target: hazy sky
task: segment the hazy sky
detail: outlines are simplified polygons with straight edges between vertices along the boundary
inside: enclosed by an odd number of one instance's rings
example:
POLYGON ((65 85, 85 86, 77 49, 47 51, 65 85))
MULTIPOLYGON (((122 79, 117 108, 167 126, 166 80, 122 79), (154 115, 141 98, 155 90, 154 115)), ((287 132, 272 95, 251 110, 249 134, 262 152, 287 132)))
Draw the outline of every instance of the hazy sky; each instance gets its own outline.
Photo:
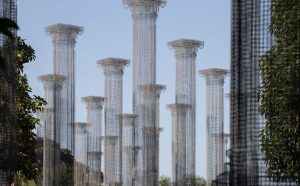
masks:
MULTIPOLYGON (((123 6, 122 0, 19 0, 18 5, 18 23, 20 27, 19 35, 24 38, 36 51, 36 61, 26 66, 25 70, 33 89, 33 94, 44 96, 42 85, 37 79, 38 75, 53 73, 53 50, 51 37, 44 32, 44 27, 58 23, 63 23, 76 25, 85 27, 82 35, 78 36, 76 47, 76 121, 85 121, 86 117, 85 109, 80 97, 92 95, 99 96, 104 96, 104 84, 103 71, 95 65, 97 60, 108 57, 131 59, 132 22, 129 9, 123 6)), ((164 129, 160 136, 160 175, 166 175, 171 176, 171 116, 165 105, 175 102, 175 59, 174 52, 167 46, 167 42, 181 38, 201 40, 205 42, 204 49, 198 50, 197 63, 197 70, 208 68, 221 68, 230 69, 230 0, 168 0, 166 6, 160 9, 157 21, 157 83, 167 85, 167 90, 161 94, 160 105, 160 124, 164 129)), ((196 155, 196 174, 206 177, 206 155, 205 84, 203 77, 199 76, 197 71, 197 107, 196 112, 197 116, 196 123, 197 128, 196 155)), ((126 67, 124 75, 123 108, 124 113, 131 113, 132 103, 131 76, 131 65, 126 67)), ((228 133, 228 100, 225 99, 225 129, 228 133)), ((225 93, 229 91, 229 77, 225 81, 225 93)))

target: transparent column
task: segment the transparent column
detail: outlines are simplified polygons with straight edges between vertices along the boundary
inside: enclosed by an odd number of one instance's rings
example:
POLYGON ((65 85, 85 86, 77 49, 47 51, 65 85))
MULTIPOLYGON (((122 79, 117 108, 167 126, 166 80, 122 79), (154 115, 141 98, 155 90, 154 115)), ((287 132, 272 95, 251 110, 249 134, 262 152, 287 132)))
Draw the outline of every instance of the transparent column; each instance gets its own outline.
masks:
POLYGON ((65 76, 51 74, 43 75, 37 78, 43 83, 44 91, 44 97, 47 102, 47 106, 45 110, 40 113, 40 123, 41 137, 43 137, 43 185, 45 186, 58 185, 60 182, 60 175, 59 171, 61 158, 60 156, 61 150, 60 142, 61 132, 61 92, 63 84, 65 80, 65 76))
MULTIPOLYGON (((153 0, 149 1, 143 0, 123 0, 123 3, 129 8, 131 12, 132 22, 132 80, 133 102, 133 113, 138 115, 136 126, 136 137, 137 145, 142 146, 143 140, 143 130, 142 132, 143 125, 140 116, 144 115, 139 108, 140 103, 141 105, 141 95, 138 94, 138 86, 146 84, 156 84, 156 23, 158 15, 159 8, 165 5, 166 1, 164 0, 153 0)), ((142 169, 143 171, 142 163, 143 159, 141 150, 138 153, 137 167, 138 171, 138 179, 139 185, 142 185, 142 169)))
POLYGON ((86 123, 78 122, 74 122, 76 123, 70 124, 74 127, 75 131, 75 140, 74 157, 75 161, 74 176, 74 182, 75 186, 82 186, 87 184, 87 149, 88 145, 87 143, 89 135, 88 132, 88 127, 90 127, 90 124, 86 123))
POLYGON ((140 148, 139 147, 134 144, 136 144, 135 139, 135 123, 137 116, 133 114, 121 114, 120 117, 120 124, 122 127, 122 150, 123 148, 122 160, 123 164, 122 165, 122 185, 130 186, 134 186, 136 181, 137 172, 136 167, 136 158, 137 152, 140 148))
POLYGON ((177 104, 173 104, 167 105, 167 108, 170 109, 172 118, 172 169, 173 185, 176 186, 180 186, 187 185, 186 180, 186 175, 187 177, 186 170, 186 125, 187 113, 190 108, 191 110, 191 105, 186 104, 182 104, 176 103, 177 104))
POLYGON ((160 132, 159 123, 159 100, 161 92, 167 88, 163 85, 151 84, 147 84, 145 85, 140 85, 138 90, 140 95, 142 95, 142 99, 141 103, 140 108, 143 114, 144 115, 140 115, 141 120, 143 125, 143 144, 142 148, 143 162, 143 186, 158 186, 159 168, 158 163, 159 165, 159 130, 160 132))
POLYGON ((82 100, 85 103, 87 111, 87 122, 92 126, 88 127, 88 129, 89 134, 88 145, 88 150, 87 154, 88 162, 88 182, 89 186, 99 186, 102 181, 101 178, 101 141, 100 137, 102 136, 102 113, 104 101, 104 97, 90 96, 86 97, 83 97, 82 100))
MULTIPOLYGON (((117 154, 113 155, 116 157, 114 165, 117 167, 112 167, 112 165, 105 165, 109 162, 107 158, 112 158, 106 156, 106 152, 104 155, 104 174, 113 174, 111 175, 105 175, 104 178, 113 179, 111 180, 104 180, 104 184, 107 185, 110 183, 120 183, 122 178, 121 169, 122 171, 122 154, 121 147, 122 145, 121 140, 122 132, 119 126, 119 119, 118 115, 122 113, 123 101, 122 102, 123 83, 123 79, 122 79, 125 67, 129 62, 128 60, 116 58, 107 58, 98 61, 98 65, 102 67, 104 72, 105 80, 104 84, 105 88, 105 112, 104 116, 105 121, 104 134, 106 136, 115 136, 117 139, 114 151, 117 154), (114 170, 115 172, 111 171, 114 170)), ((104 145, 109 144, 108 142, 104 145)))
POLYGON ((195 164, 196 166, 195 158, 196 138, 195 134, 196 128, 196 118, 195 114, 196 106, 196 59, 198 48, 203 48, 205 42, 194 40, 184 39, 180 39, 169 42, 168 45, 175 51, 176 63, 176 103, 191 104, 191 109, 187 112, 186 135, 186 173, 191 177, 195 177, 195 164))
POLYGON ((224 169, 224 148, 225 150, 224 143, 224 80, 228 72, 227 70, 214 68, 212 69, 201 70, 200 72, 204 77, 206 81, 206 111, 207 145, 207 178, 210 183, 216 180, 219 174, 223 173, 224 169))
POLYGON ((64 149, 68 149, 73 153, 74 130, 73 132, 70 123, 74 123, 75 113, 75 47, 77 35, 83 32, 83 27, 76 26, 63 24, 57 24, 50 26, 46 27, 44 30, 52 36, 52 41, 54 49, 53 52, 54 61, 53 65, 54 69, 54 74, 57 74, 66 76, 66 80, 64 83, 62 91, 62 109, 61 113, 62 117, 61 138, 61 147, 64 149))

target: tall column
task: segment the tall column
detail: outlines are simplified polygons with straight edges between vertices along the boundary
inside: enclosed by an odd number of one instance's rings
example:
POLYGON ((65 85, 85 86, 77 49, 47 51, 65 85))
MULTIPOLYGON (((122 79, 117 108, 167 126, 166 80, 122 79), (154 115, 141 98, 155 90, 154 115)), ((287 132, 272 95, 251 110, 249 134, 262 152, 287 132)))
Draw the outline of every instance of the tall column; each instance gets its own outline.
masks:
POLYGON ((191 109, 191 105, 186 104, 182 104, 176 103, 177 104, 173 104, 167 105, 167 108, 170 109, 172 118, 172 175, 174 183, 173 185, 176 186, 180 186, 187 185, 186 180, 186 126, 186 122, 188 110, 191 109))
POLYGON ((200 72, 204 77, 206 81, 206 113, 207 143, 207 178, 208 182, 216 181, 218 175, 224 172, 224 158, 225 160, 224 153, 224 120, 224 80, 229 71, 222 69, 211 68, 213 69, 200 70, 200 72))
POLYGON ((141 112, 142 110, 143 115, 139 115, 142 121, 143 127, 143 144, 142 148, 143 162, 143 184, 141 185, 148 186, 158 186, 159 168, 158 166, 159 162, 159 130, 160 132, 159 123, 159 100, 161 92, 167 88, 163 85, 151 84, 147 84, 145 85, 140 85, 138 90, 140 95, 142 95, 142 103, 140 106, 141 112))
POLYGON ((195 163, 196 133, 195 135, 196 127, 196 119, 195 115, 196 105, 196 60, 197 52, 198 48, 203 48, 205 42, 201 41, 184 39, 180 39, 169 42, 168 45, 175 51, 176 63, 176 103, 191 104, 191 109, 189 109, 187 114, 186 133, 186 168, 186 174, 191 177, 195 177, 195 169, 196 161, 195 163))
MULTIPOLYGON (((132 22, 132 80, 133 102, 133 113, 138 115, 136 126, 136 141, 138 146, 143 146, 143 129, 142 131, 143 125, 140 115, 141 117, 143 114, 138 105, 142 104, 141 103, 141 95, 138 94, 138 86, 146 84, 156 84, 156 23, 158 15, 159 8, 165 5, 166 0, 123 0, 123 3, 128 6, 131 12, 132 22)), ((142 165, 143 160, 142 151, 139 151, 138 154, 137 167, 138 171, 137 172, 141 174, 143 169, 142 165)), ((142 181, 142 175, 139 175, 139 180, 142 181)))
POLYGON ((54 74, 57 74, 66 76, 66 80, 64 83, 62 91, 62 117, 61 140, 61 147, 64 149, 68 149, 73 153, 74 143, 74 132, 70 124, 74 123, 75 115, 75 47, 77 35, 83 32, 83 27, 76 26, 63 24, 56 24, 45 28, 45 31, 51 35, 54 49, 53 51, 54 63, 54 74))
POLYGON ((81 186, 86 185, 87 181, 87 150, 88 132, 88 127, 90 127, 90 124, 86 123, 78 122, 76 122, 72 124, 75 130, 75 141, 74 156, 75 160, 74 179, 74 185, 77 186, 81 186))
MULTIPOLYGON (((114 136, 117 138, 114 146, 115 149, 113 151, 117 154, 114 154, 115 159, 114 168, 108 161, 109 158, 107 153, 105 151, 104 158, 104 174, 113 174, 111 175, 104 175, 104 185, 110 185, 121 182, 122 177, 121 173, 122 167, 121 153, 122 155, 121 147, 122 143, 121 142, 122 132, 119 126, 119 119, 118 115, 122 113, 123 101, 122 102, 123 85, 123 81, 122 79, 124 71, 125 66, 130 62, 126 59, 112 58, 107 58, 98 61, 98 64, 103 68, 105 79, 105 116, 104 114, 105 123, 104 136, 114 136)), ((111 142, 105 142, 105 145, 111 145, 111 142)), ((114 148, 112 147, 104 147, 106 149, 114 148)))
POLYGON ((137 146, 136 147, 135 136, 135 128, 136 120, 137 116, 133 114, 121 114, 120 117, 120 126, 122 126, 122 150, 123 148, 122 160, 123 164, 122 165, 122 185, 130 186, 134 186, 136 182, 137 173, 136 166, 136 161, 137 151, 141 148, 137 146))
POLYGON ((59 171, 61 158, 60 157, 61 149, 60 145, 61 129, 61 92, 63 84, 65 80, 65 76, 59 75, 50 74, 46 75, 42 75, 37 78, 43 83, 44 91, 44 97, 47 102, 47 106, 44 111, 41 112, 41 116, 40 120, 41 126, 40 128, 42 132, 42 136, 44 140, 43 145, 43 186, 47 186, 58 185, 60 184, 60 175, 59 171))
POLYGON ((88 182, 89 186, 98 186, 101 182, 101 141, 100 137, 102 136, 102 112, 104 101, 104 97, 90 96, 86 97, 83 97, 82 100, 85 103, 87 111, 87 122, 91 125, 88 129, 89 134, 88 145, 88 155, 87 153, 89 171, 88 172, 88 182))

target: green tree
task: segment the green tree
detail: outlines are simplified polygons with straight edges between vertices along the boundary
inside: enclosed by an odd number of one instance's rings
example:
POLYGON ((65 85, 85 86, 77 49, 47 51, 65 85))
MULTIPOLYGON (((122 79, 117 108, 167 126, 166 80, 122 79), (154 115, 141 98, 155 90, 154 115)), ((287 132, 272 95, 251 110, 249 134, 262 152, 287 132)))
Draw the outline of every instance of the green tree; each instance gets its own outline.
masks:
POLYGON ((274 34, 275 42, 271 50, 264 55, 260 61, 260 67, 262 78, 260 113, 265 116, 266 120, 265 126, 261 133, 262 149, 264 153, 267 166, 267 174, 277 181, 284 181, 288 180, 300 183, 300 94, 300 7, 300 0, 272 0, 272 11, 270 31, 274 34))
POLYGON ((32 90, 28 82, 28 78, 24 72, 24 64, 31 62, 35 59, 35 55, 34 51, 31 46, 26 44, 24 39, 18 38, 17 61, 17 98, 16 102, 17 122, 17 170, 20 174, 24 175, 26 179, 33 179, 38 175, 39 171, 36 159, 36 135, 33 131, 37 124, 38 126, 39 121, 34 115, 37 111, 41 111, 46 103, 44 99, 40 97, 35 95, 31 96, 30 94, 32 90))
POLYGON ((11 39, 15 38, 14 37, 13 33, 11 31, 12 27, 14 29, 18 29, 18 25, 13 21, 7 18, 0 18, 0 33, 3 34, 11 39))
POLYGON ((169 177, 162 175, 164 176, 160 176, 159 181, 159 185, 162 186, 171 186, 172 184, 171 179, 169 177))

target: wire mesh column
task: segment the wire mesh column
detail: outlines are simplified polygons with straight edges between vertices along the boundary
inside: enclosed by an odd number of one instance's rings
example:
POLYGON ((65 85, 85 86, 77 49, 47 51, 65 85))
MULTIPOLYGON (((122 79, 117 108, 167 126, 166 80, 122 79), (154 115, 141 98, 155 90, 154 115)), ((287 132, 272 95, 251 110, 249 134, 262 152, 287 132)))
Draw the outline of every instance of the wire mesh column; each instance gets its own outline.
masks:
POLYGON ((211 69, 200 70, 200 74, 205 78, 206 82, 206 127, 207 135, 206 133, 207 141, 207 179, 210 184, 212 181, 216 181, 218 175, 223 173, 224 169, 224 148, 225 150, 224 143, 224 82, 225 78, 229 71, 222 69, 218 69, 215 68, 211 69))
POLYGON ((122 126, 122 151, 123 149, 122 160, 123 164, 122 165, 122 185, 130 186, 134 186, 137 184, 135 184, 137 173, 136 161, 137 151, 141 148, 137 146, 136 147, 135 136, 135 123, 137 116, 133 114, 122 114, 118 117, 120 117, 120 126, 122 126))
POLYGON ((105 121, 104 136, 116 136, 116 143, 113 147, 116 149, 112 150, 111 148, 112 140, 111 138, 107 139, 105 138, 106 142, 103 145, 110 145, 110 147, 103 147, 111 152, 104 153, 104 184, 107 185, 116 184, 120 184, 122 177, 122 150, 122 132, 119 126, 119 119, 118 115, 122 113, 123 102, 122 92, 123 94, 123 75, 125 66, 128 65, 129 61, 125 59, 113 58, 107 58, 97 61, 98 65, 102 67, 104 72, 105 80, 104 84, 105 88, 105 112, 104 116, 105 121), (115 163, 109 164, 108 158, 109 160, 111 155, 112 154, 108 154, 113 151, 116 154, 112 155, 115 157, 115 163), (112 175, 106 175, 110 173, 112 175))
POLYGON ((139 115, 142 121, 143 127, 143 144, 142 148, 143 162, 143 186, 158 186, 159 169, 158 165, 159 161, 159 130, 160 132, 159 123, 159 100, 161 92, 167 88, 163 85, 151 84, 147 84, 145 85, 140 85, 138 88, 139 94, 142 95, 141 107, 143 115, 139 115))
POLYGON ((72 124, 75 129, 75 152, 74 150, 75 160, 74 179, 74 185, 77 186, 83 186, 87 184, 87 152, 88 146, 87 142, 89 137, 88 128, 89 126, 90 128, 90 124, 86 123, 78 122, 76 122, 72 124))
POLYGON ((74 123, 75 115, 75 48, 76 40, 77 36, 83 32, 83 27, 76 26, 72 25, 62 24, 55 24, 45 28, 45 31, 52 36, 54 64, 54 74, 57 74, 66 76, 66 80, 64 83, 62 90, 62 98, 61 102, 62 106, 61 114, 62 118, 61 135, 61 147, 64 149, 69 149, 73 154, 74 148, 74 132, 72 129, 71 123, 74 123))
MULTIPOLYGON (((158 15, 159 8, 166 4, 166 0, 153 0, 149 1, 143 0, 123 0, 124 5, 125 5, 129 8, 131 12, 132 22, 132 80, 133 102, 133 113, 138 115, 136 126, 136 141, 138 146, 143 146, 143 124, 141 118, 140 118, 143 114, 139 107, 141 103, 141 96, 138 92, 138 86, 146 84, 152 84, 156 83, 156 23, 158 15)), ((138 151, 137 164, 138 174, 137 181, 138 185, 143 185, 143 158, 142 151, 138 151)))
POLYGON ((102 182, 101 177, 101 141, 100 137, 102 136, 102 112, 104 101, 104 97, 90 96, 86 97, 83 97, 82 100, 85 103, 87 111, 87 123, 90 123, 91 127, 88 127, 89 136, 88 143, 88 150, 87 154, 88 162, 88 185, 91 186, 100 186, 101 182, 102 182))
POLYGON ((195 113, 196 105, 196 60, 197 52, 199 48, 203 48, 205 42, 194 40, 184 39, 180 39, 169 42, 168 45, 175 51, 176 63, 176 103, 191 104, 191 109, 187 112, 186 137, 186 173, 189 177, 194 178, 195 176, 195 164, 196 166, 195 158, 196 138, 195 134, 196 128, 196 117, 195 113))
POLYGON ((186 169, 186 125, 187 113, 190 108, 191 110, 191 105, 185 104, 180 104, 176 103, 178 104, 173 104, 167 105, 167 108, 170 109, 172 118, 172 168, 173 186, 180 186, 187 185, 186 178, 187 178, 186 169))

